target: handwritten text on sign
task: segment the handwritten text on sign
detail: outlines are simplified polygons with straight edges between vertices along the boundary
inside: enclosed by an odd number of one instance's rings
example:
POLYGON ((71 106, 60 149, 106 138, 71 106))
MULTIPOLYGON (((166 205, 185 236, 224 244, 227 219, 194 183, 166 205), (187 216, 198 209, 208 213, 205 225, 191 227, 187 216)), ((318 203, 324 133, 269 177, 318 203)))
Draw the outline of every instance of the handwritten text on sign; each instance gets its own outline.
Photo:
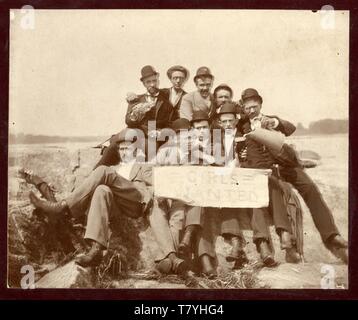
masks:
POLYGON ((211 207, 254 208, 267 207, 269 202, 268 183, 268 176, 272 170, 270 170, 218 167, 188 166, 168 166, 154 168, 154 196, 181 200, 193 206, 211 207))

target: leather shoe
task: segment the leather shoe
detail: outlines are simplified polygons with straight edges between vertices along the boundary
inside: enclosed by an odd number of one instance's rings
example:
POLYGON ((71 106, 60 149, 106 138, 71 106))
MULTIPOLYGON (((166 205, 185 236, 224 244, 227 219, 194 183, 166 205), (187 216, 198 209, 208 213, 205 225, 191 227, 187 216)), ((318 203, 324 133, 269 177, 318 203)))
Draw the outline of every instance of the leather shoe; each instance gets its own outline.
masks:
POLYGON ((268 241, 264 240, 261 240, 258 246, 260 254, 260 256, 265 266, 269 267, 273 267, 277 265, 277 264, 271 251, 268 241))
POLYGON ((39 199, 31 190, 29 194, 29 195, 31 203, 37 208, 51 214, 58 214, 62 213, 68 209, 68 207, 65 201, 57 202, 53 202, 39 199))
POLYGON ((79 265, 83 267, 90 267, 97 266, 101 263, 103 256, 103 246, 97 242, 93 240, 91 250, 87 254, 83 255, 81 255, 75 258, 75 262, 79 265))
POLYGON ((329 239, 325 245, 331 252, 334 256, 341 260, 346 264, 348 264, 348 255, 347 251, 348 247, 348 242, 342 238, 343 237, 339 235, 335 235, 329 239))
POLYGON ((215 270, 212 262, 212 258, 209 255, 205 254, 200 257, 201 273, 206 277, 209 279, 212 279, 216 278, 217 274, 216 270, 215 270))
POLYGON ((242 269, 249 261, 245 252, 243 250, 240 254, 240 255, 235 261, 233 268, 233 270, 242 269))
POLYGON ((336 235, 332 237, 327 241, 327 246, 330 250, 330 248, 343 249, 347 249, 348 247, 348 243, 346 240, 345 241, 341 235, 336 235))
POLYGON ((242 246, 242 243, 240 238, 236 236, 235 236, 231 238, 231 240, 232 248, 230 254, 226 256, 226 260, 227 262, 231 262, 235 261, 239 259, 243 256, 247 256, 246 255, 242 246))
POLYGON ((298 263, 302 261, 301 257, 297 251, 295 247, 291 247, 286 249, 285 257, 285 261, 288 263, 298 263))
POLYGON ((175 274, 179 275, 183 275, 188 271, 188 267, 186 261, 180 258, 173 254, 174 255, 170 255, 169 258, 171 262, 171 271, 175 274))
POLYGON ((172 261, 168 258, 166 258, 161 260, 156 264, 156 268, 160 273, 165 274, 169 274, 171 272, 172 268, 172 261))

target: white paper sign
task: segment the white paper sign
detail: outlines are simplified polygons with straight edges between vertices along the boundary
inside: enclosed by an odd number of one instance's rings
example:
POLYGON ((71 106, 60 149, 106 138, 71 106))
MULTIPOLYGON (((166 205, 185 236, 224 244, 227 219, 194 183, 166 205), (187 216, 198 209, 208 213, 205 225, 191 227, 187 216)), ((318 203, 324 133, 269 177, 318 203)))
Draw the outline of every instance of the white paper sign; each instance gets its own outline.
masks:
POLYGON ((166 166, 162 167, 155 167, 153 172, 154 184, 154 194, 158 197, 168 198, 181 200, 193 206, 210 207, 245 208, 254 208, 267 207, 269 202, 268 179, 271 170, 237 168, 202 166, 166 166))

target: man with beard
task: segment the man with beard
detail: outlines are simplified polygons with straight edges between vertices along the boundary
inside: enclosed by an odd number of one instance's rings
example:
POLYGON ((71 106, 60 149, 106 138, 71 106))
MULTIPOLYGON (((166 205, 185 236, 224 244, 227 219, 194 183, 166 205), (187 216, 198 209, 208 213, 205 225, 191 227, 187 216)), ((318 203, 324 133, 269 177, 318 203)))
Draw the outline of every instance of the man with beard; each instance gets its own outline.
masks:
POLYGON ((209 120, 214 114, 215 109, 213 96, 210 92, 213 84, 214 77, 211 73, 210 69, 206 67, 200 67, 197 71, 194 80, 197 90, 188 94, 184 95, 179 109, 179 114, 180 118, 185 118, 190 121, 192 120, 193 112, 197 111, 201 111, 206 112, 209 116, 209 120))
POLYGON ((189 71, 185 67, 178 65, 168 68, 167 75, 170 80, 172 84, 172 88, 167 88, 161 89, 161 91, 172 106, 172 113, 170 119, 173 121, 179 118, 179 108, 183 97, 187 92, 182 89, 189 76, 189 71))
MULTIPOLYGON (((284 181, 291 183, 301 195, 310 211, 315 225, 319 232, 322 240, 327 249, 331 251, 333 254, 347 263, 348 259, 346 250, 348 246, 347 241, 342 238, 335 224, 333 216, 322 196, 317 186, 307 174, 300 165, 287 165, 281 162, 279 168, 279 172, 284 181)), ((242 124, 240 129, 243 134, 248 134, 256 128, 265 128, 279 130, 283 128, 283 123, 278 117, 267 117, 261 113, 263 100, 258 91, 252 88, 247 88, 242 94, 243 109, 249 120, 242 124)), ((253 167, 270 168, 277 160, 266 146, 249 138, 246 140, 247 154, 247 167, 253 167)), ((285 150, 290 152, 290 148, 285 150)))

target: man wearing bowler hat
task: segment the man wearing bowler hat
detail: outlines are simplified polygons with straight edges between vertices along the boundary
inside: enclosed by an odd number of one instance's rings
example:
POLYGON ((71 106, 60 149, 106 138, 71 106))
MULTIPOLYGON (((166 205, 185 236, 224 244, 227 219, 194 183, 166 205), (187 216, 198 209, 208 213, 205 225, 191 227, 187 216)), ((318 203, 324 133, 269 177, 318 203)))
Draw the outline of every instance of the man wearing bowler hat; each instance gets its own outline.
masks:
POLYGON ((214 77, 208 67, 200 67, 197 71, 194 80, 197 90, 193 92, 186 94, 183 98, 180 107, 179 111, 179 115, 181 118, 185 118, 192 121, 193 111, 203 111, 207 113, 210 120, 213 115, 215 110, 214 101, 213 95, 210 93, 214 81, 214 77))
POLYGON ((168 77, 172 83, 172 87, 168 88, 161 89, 164 95, 173 107, 171 116, 170 117, 172 121, 173 121, 179 118, 179 108, 183 97, 187 92, 183 88, 184 85, 189 77, 189 71, 184 67, 179 65, 175 65, 168 69, 167 74, 168 77))
MULTIPOLYGON (((292 243, 291 231, 291 227, 288 219, 288 215, 282 192, 277 182, 274 177, 269 177, 269 193, 270 201, 268 210, 265 208, 252 209, 250 225, 253 231, 253 239, 265 265, 270 266, 275 265, 273 254, 269 245, 270 235, 266 220, 268 220, 267 215, 271 213, 277 232, 280 236, 282 249, 286 250, 288 260, 298 262, 299 257, 292 243)), ((238 155, 240 148, 246 145, 241 133, 238 129, 239 120, 236 116, 236 105, 227 101, 222 106, 218 114, 219 118, 219 123, 225 131, 222 145, 224 149, 225 156, 233 160, 235 154, 238 155)), ((240 227, 240 220, 243 214, 247 214, 247 211, 238 209, 225 209, 222 219, 222 234, 225 238, 230 239, 233 247, 231 252, 227 258, 228 261, 236 260, 235 262, 238 266, 247 260, 243 250, 243 236, 240 227), (242 211, 238 214, 237 210, 242 211)), ((251 153, 247 155, 248 159, 253 154, 251 153)), ((263 156, 260 152, 257 157, 263 156)), ((256 165, 255 168, 263 168, 256 165)))
MULTIPOLYGON (((301 166, 295 162, 288 163, 285 158, 279 163, 279 171, 282 178, 293 185, 301 195, 309 209, 316 227, 326 248, 331 251, 334 255, 341 259, 346 263, 348 262, 347 251, 348 243, 341 236, 335 224, 333 216, 322 196, 317 186, 307 174, 301 166)), ((246 134, 260 127, 279 130, 288 135, 293 132, 292 127, 287 130, 280 130, 285 127, 285 123, 280 119, 276 117, 267 117, 261 113, 263 100, 256 89, 248 88, 242 92, 241 100, 242 98, 244 112, 250 120, 241 126, 242 133, 246 134)), ((276 160, 266 146, 247 138, 247 155, 248 159, 247 164, 250 168, 259 166, 269 168, 276 160)), ((288 152, 291 149, 286 148, 288 152)))
POLYGON ((159 89, 159 73, 152 66, 148 65, 141 68, 141 77, 140 79, 147 91, 145 94, 140 95, 127 98, 128 103, 128 107, 125 120, 129 128, 138 128, 144 131, 146 135, 148 132, 148 121, 156 121, 156 128, 161 129, 169 126, 172 114, 172 107, 166 96, 159 89))

